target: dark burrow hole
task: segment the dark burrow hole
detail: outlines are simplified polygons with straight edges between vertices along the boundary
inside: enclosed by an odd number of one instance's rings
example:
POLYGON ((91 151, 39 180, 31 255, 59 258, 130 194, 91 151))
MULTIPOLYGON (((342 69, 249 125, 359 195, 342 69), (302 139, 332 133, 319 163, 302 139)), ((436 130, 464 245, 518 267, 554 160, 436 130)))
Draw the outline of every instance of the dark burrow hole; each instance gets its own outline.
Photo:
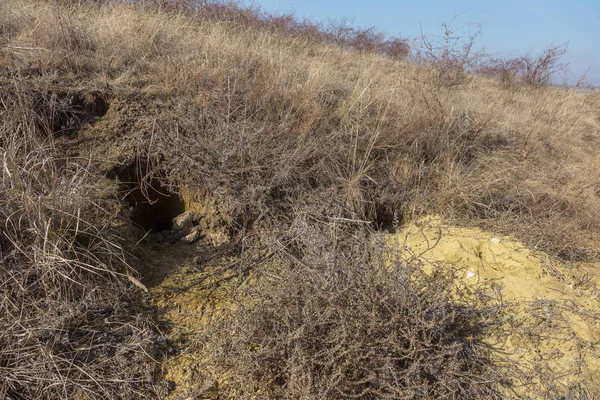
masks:
POLYGON ((375 215, 373 219, 374 228, 381 231, 385 231, 389 233, 395 233, 402 224, 403 222, 403 217, 400 211, 398 211, 394 208, 380 204, 375 207, 375 215))
POLYGON ((185 211, 185 206, 184 202, 178 195, 171 193, 158 182, 153 182, 144 194, 140 188, 133 189, 128 197, 129 207, 131 211, 131 221, 145 230, 153 233, 171 230, 173 218, 181 214, 185 211))
POLYGON ((181 196, 173 192, 158 179, 153 179, 148 183, 144 185, 140 185, 139 181, 135 177, 134 169, 130 169, 117 174, 121 183, 122 199, 123 206, 132 223, 148 232, 154 233, 172 230, 172 219, 185 212, 185 203, 181 196))
POLYGON ((104 94, 97 92, 87 92, 85 93, 57 93, 41 94, 37 97, 35 106, 38 111, 40 118, 39 122, 45 130, 49 131, 53 136, 74 137, 85 123, 92 123, 106 114, 110 106, 107 98, 104 94))

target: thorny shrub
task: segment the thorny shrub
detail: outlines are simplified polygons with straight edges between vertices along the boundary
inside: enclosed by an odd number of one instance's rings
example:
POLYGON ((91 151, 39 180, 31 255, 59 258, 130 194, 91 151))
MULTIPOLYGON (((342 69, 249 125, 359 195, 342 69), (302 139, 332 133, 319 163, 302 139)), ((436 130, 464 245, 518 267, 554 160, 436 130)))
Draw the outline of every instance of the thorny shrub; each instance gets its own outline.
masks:
POLYGON ((566 66, 560 61, 567 52, 567 45, 550 45, 536 55, 528 54, 522 56, 510 58, 493 58, 479 67, 479 72, 484 74, 498 77, 505 87, 510 87, 520 83, 535 87, 548 86, 557 72, 565 70, 566 66))
POLYGON ((239 398, 333 399, 362 398, 500 398, 500 389, 506 378, 489 357, 490 348, 480 341, 489 327, 500 325, 500 307, 488 298, 480 297, 470 304, 458 301, 461 296, 453 291, 453 273, 451 269, 442 267, 427 275, 416 262, 382 257, 383 248, 375 246, 369 250, 363 241, 362 246, 343 257, 338 250, 334 261, 324 255, 320 263, 290 262, 278 279, 267 280, 249 293, 248 298, 233 311, 214 320, 196 339, 205 357, 205 370, 209 373, 198 391, 216 389, 221 395, 239 398))
POLYGON ((476 47, 476 42, 482 33, 481 24, 471 23, 456 25, 457 16, 450 21, 441 23, 440 27, 442 32, 440 36, 421 34, 420 43, 417 58, 421 63, 431 66, 436 73, 437 84, 443 86, 451 86, 468 82, 471 77, 469 74, 473 69, 484 57, 484 52, 476 47))

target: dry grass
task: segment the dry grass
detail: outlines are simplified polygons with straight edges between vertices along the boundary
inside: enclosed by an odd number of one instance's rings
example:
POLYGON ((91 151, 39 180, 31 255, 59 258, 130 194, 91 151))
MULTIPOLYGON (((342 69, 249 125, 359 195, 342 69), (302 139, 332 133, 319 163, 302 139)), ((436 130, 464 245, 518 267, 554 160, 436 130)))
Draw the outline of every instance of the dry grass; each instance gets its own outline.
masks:
POLYGON ((49 137, 39 132, 46 116, 37 114, 29 92, 17 82, 1 86, 0 163, 2 167, 2 190, 0 194, 0 372, 0 397, 10 399, 67 398, 110 398, 145 397, 150 386, 147 374, 148 352, 152 352, 157 338, 150 319, 141 313, 119 275, 123 277, 129 264, 121 241, 109 228, 117 202, 111 201, 110 185, 103 187, 102 178, 92 173, 81 164, 61 157, 49 137))
MULTIPOLYGON (((446 84, 435 69, 322 42, 308 30, 296 29, 294 34, 255 23, 241 9, 237 15, 193 14, 167 7, 103 2, 4 1, 0 4, 0 135, 2 162, 2 283, 4 288, 2 326, 0 365, 4 370, 0 388, 15 397, 27 387, 32 391, 22 397, 57 397, 80 389, 87 396, 119 397, 113 389, 131 378, 134 389, 141 378, 114 377, 119 353, 95 353, 104 363, 83 362, 76 350, 86 346, 79 344, 59 350, 61 362, 48 369, 57 375, 46 375, 27 366, 57 361, 46 350, 59 343, 56 335, 44 340, 32 332, 44 326, 44 311, 58 303, 72 314, 55 307, 60 332, 67 330, 106 295, 114 301, 125 293, 117 276, 125 273, 126 256, 108 226, 122 215, 95 202, 112 195, 100 192, 101 175, 139 164, 166 179, 174 188, 183 185, 209 192, 220 201, 220 213, 236 229, 258 227, 285 231, 296 222, 294 211, 309 203, 307 220, 329 225, 333 210, 344 209, 337 217, 370 222, 373 228, 387 227, 395 214, 405 221, 424 214, 440 214, 463 224, 476 225, 515 236, 533 246, 565 259, 597 259, 600 229, 600 117, 598 97, 555 88, 503 87, 501 83, 480 76, 446 84), (61 384, 44 388, 50 376, 56 376, 61 384), (102 111, 90 106, 99 97, 102 111)), ((149 331, 119 311, 122 323, 112 326, 140 345, 150 340, 149 331)), ((85 335, 89 348, 107 350, 109 345, 85 335)))
MULTIPOLYGON (((235 193, 233 214, 251 211, 257 216, 285 196, 299 197, 318 188, 335 187, 360 216, 380 221, 395 210, 407 220, 424 213, 439 213, 464 223, 481 225, 515 235, 530 244, 565 258, 578 259, 595 256, 599 200, 596 188, 600 180, 597 155, 599 122, 597 109, 584 95, 552 88, 506 90, 493 80, 478 78, 457 86, 438 85, 437 73, 426 68, 265 31, 255 27, 124 5, 60 7, 45 2, 3 5, 4 52, 23 77, 28 76, 40 90, 54 90, 59 80, 63 90, 109 90, 112 95, 138 107, 133 116, 136 126, 125 126, 117 144, 124 148, 117 156, 112 134, 107 141, 114 149, 95 152, 97 158, 134 159, 133 146, 163 158, 164 168, 180 181, 196 181, 217 193, 235 193), (147 143, 153 134, 152 149, 147 143)), ((96 136, 94 145, 103 140, 96 136)))

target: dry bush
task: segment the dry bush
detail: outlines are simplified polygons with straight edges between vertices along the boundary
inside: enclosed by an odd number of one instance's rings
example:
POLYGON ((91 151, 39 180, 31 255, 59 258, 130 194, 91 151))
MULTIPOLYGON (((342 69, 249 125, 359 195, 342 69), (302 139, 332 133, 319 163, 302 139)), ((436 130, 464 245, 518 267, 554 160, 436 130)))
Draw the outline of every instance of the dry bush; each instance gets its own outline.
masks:
POLYGON ((567 45, 550 45, 535 56, 529 55, 522 57, 522 61, 524 68, 522 80, 527 84, 535 86, 541 86, 549 84, 554 74, 559 71, 564 69, 564 65, 560 63, 560 59, 567 53, 567 45))
POLYGON ((520 83, 535 87, 548 86, 557 72, 564 71, 566 67, 561 61, 562 57, 567 53, 567 45, 550 45, 536 55, 528 54, 522 56, 504 59, 502 58, 493 58, 480 67, 479 72, 498 77, 504 86, 510 87, 520 83))
POLYGON ((100 398, 145 398, 153 392, 148 374, 148 352, 152 352, 157 338, 150 319, 138 310, 122 278, 128 265, 122 242, 109 228, 115 210, 109 186, 104 189, 99 178, 76 161, 61 158, 53 140, 43 129, 54 126, 49 116, 54 114, 73 115, 77 113, 65 103, 55 103, 51 111, 41 106, 35 93, 27 86, 9 82, 0 88, 0 159, 2 182, 0 193, 0 341, 0 397, 9 399, 100 398))
POLYGON ((421 62, 433 68, 437 75, 437 84, 445 86, 449 86, 466 83, 470 78, 469 74, 484 56, 483 50, 476 49, 476 41, 482 35, 481 24, 469 23, 456 26, 457 15, 449 22, 443 22, 440 27, 442 32, 440 36, 428 35, 421 33, 419 53, 417 59, 421 62))
POLYGON ((523 70, 523 64, 520 58, 497 59, 493 58, 478 68, 478 73, 489 76, 497 77, 505 88, 509 88, 514 86, 520 82, 520 76, 523 70))
MULTIPOLYGON (((479 298, 474 304, 461 303, 453 287, 453 271, 442 267, 428 276, 416 263, 381 257, 384 248, 363 243, 345 254, 338 247, 333 258, 322 252, 319 257, 290 261, 278 279, 266 281, 251 291, 248 298, 233 311, 214 320, 197 338, 208 374, 202 387, 207 388, 214 382, 221 397, 250 398, 299 398, 303 399, 346 398, 500 398, 499 391, 505 377, 489 358, 490 348, 480 340, 490 326, 500 326, 500 308, 479 298)), ((310 228, 305 233, 309 238, 313 233, 310 228)))
POLYGON ((288 230, 275 232, 268 243, 275 261, 254 271, 260 277, 251 288, 237 287, 239 295, 233 308, 219 309, 197 335, 191 346, 199 361, 189 395, 212 398, 295 398, 310 399, 333 398, 556 398, 581 399, 595 398, 591 381, 565 386, 558 384, 554 378, 559 373, 523 362, 502 352, 506 341, 517 332, 532 338, 549 333, 537 320, 524 322, 517 308, 502 299, 501 288, 494 282, 479 286, 460 284, 465 270, 443 264, 430 266, 425 273, 418 260, 396 248, 388 248, 378 240, 386 238, 364 229, 365 225, 345 217, 350 210, 341 203, 335 207, 307 203, 288 213, 292 220, 288 230))

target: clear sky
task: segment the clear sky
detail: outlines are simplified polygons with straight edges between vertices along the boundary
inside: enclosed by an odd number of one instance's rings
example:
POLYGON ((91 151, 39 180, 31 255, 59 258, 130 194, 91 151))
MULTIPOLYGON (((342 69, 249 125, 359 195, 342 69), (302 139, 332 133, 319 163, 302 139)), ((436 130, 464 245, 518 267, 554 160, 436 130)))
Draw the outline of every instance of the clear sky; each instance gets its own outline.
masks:
POLYGON ((380 0, 253 0, 267 11, 273 13, 293 12, 299 17, 319 21, 339 17, 352 17, 355 25, 361 27, 374 26, 391 35, 399 35, 411 38, 419 34, 422 28, 425 34, 438 34, 440 22, 449 21, 457 14, 461 14, 457 22, 483 22, 483 36, 479 38, 477 43, 486 48, 487 52, 503 56, 515 56, 530 51, 535 53, 549 44, 562 44, 568 42, 569 51, 565 58, 573 75, 579 76, 589 67, 589 77, 595 85, 600 86, 600 0, 503 0, 499 1, 475 0, 424 0, 418 1, 380 0))

